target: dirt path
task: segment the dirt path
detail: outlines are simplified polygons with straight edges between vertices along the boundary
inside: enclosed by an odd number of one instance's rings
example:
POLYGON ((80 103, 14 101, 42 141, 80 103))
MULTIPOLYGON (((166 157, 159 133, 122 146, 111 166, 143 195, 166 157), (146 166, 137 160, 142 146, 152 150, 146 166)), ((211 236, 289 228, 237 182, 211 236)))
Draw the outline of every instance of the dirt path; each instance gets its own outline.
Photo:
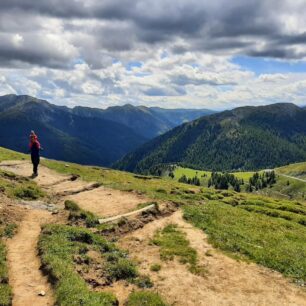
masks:
MULTIPOLYGON (((172 305, 180 306, 223 305, 254 306, 275 305, 286 306, 284 305, 306 306, 306 292, 290 283, 281 274, 256 265, 237 261, 226 256, 214 249, 207 241, 206 235, 183 220, 181 212, 178 211, 171 216, 151 222, 142 228, 123 237, 119 242, 121 246, 129 250, 130 254, 140 263, 140 271, 144 274, 149 274, 155 285, 154 289, 158 291, 172 305), (159 248, 149 243, 156 230, 161 228, 170 223, 175 223, 185 232, 191 244, 198 252, 200 264, 205 266, 207 270, 207 276, 203 277, 190 273, 185 266, 177 261, 160 262, 159 248), (163 267, 158 273, 150 271, 150 265, 160 263, 163 267)), ((39 268, 40 263, 36 253, 36 246, 41 224, 49 220, 50 216, 48 212, 40 210, 29 210, 20 226, 19 233, 9 243, 9 251, 8 256, 10 272, 10 281, 15 292, 14 305, 20 306, 52 305, 53 301, 51 291, 46 279, 41 274, 39 268), (41 297, 36 295, 41 290, 47 291, 47 296, 41 297)), ((88 183, 79 180, 75 180, 44 167, 40 167, 40 177, 33 179, 49 193, 54 195, 69 191, 78 193, 62 197, 58 204, 62 205, 65 199, 71 199, 77 202, 82 208, 93 212, 102 217, 110 217, 129 212, 137 207, 141 203, 148 202, 149 199, 134 194, 101 187, 86 191, 81 190, 88 187, 88 183)), ((11 161, 4 166, 0 164, 0 168, 10 171, 22 176, 29 176, 32 170, 31 163, 11 161)), ((113 288, 121 303, 126 300, 131 288, 118 286, 121 288, 113 288)))
POLYGON ((305 179, 301 179, 301 178, 291 176, 283 174, 277 172, 277 176, 278 175, 288 178, 299 181, 306 183, 306 180, 305 179))
MULTIPOLYGON (((35 182, 46 190, 50 195, 64 195, 64 193, 77 193, 63 197, 59 203, 62 207, 64 202, 67 199, 76 201, 81 208, 92 212, 101 217, 112 217, 120 214, 124 214, 136 209, 139 204, 145 203, 151 201, 148 198, 128 192, 124 192, 104 187, 94 188, 90 188, 92 183, 85 182, 79 179, 75 180, 71 180, 71 176, 63 175, 56 172, 41 165, 39 171, 39 176, 34 179, 35 182)), ((29 162, 21 161, 6 161, 0 164, 1 169, 12 172, 18 175, 28 177, 32 174, 32 166, 29 162)))
POLYGON ((226 305, 260 306, 269 305, 284 305, 306 306, 306 292, 292 284, 279 273, 254 264, 250 264, 243 262, 239 262, 226 256, 214 249, 207 241, 207 237, 202 231, 195 228, 183 220, 181 211, 177 211, 172 216, 149 223, 145 227, 130 234, 121 239, 120 244, 123 247, 130 250, 130 254, 141 263, 140 268, 143 273, 149 274, 155 284, 155 288, 160 294, 166 298, 170 305, 182 306, 207 305, 215 306, 226 305), (161 229, 169 223, 177 224, 186 234, 191 246, 196 249, 199 256, 200 264, 205 266, 207 270, 207 276, 203 277, 192 274, 187 270, 185 266, 176 261, 162 262, 159 255, 159 248, 148 244, 157 229, 161 229), (161 264, 162 268, 158 273, 150 271, 150 266, 156 263, 161 264), (205 255, 209 251, 209 256, 205 255))
POLYGON ((51 215, 49 212, 42 210, 35 210, 29 209, 25 214, 24 218, 19 225, 18 233, 13 238, 7 242, 8 250, 9 282, 13 289, 13 306, 45 306, 54 305, 54 300, 52 294, 52 290, 46 278, 40 271, 40 260, 37 251, 37 245, 38 239, 41 229, 41 225, 51 221, 51 215), (38 295, 40 291, 45 291, 46 295, 42 297, 38 295))

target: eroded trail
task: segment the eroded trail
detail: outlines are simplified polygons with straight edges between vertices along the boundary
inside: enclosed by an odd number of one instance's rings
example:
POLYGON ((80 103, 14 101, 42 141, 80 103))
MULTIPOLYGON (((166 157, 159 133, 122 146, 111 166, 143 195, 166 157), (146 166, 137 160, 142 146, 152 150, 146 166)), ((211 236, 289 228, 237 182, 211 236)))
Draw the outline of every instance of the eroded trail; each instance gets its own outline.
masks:
POLYGON ((13 289, 13 306, 45 306, 54 305, 54 301, 51 287, 47 279, 40 270, 40 259, 37 253, 37 244, 42 224, 52 222, 50 213, 43 210, 34 210, 30 209, 26 212, 22 221, 19 225, 18 233, 7 243, 8 249, 9 282, 13 289), (45 291, 45 296, 39 296, 40 291, 45 291))
MULTIPOLYGON (((306 292, 291 283, 279 273, 254 264, 240 262, 226 256, 214 248, 208 243, 207 236, 200 230, 195 228, 183 219, 181 210, 170 216, 153 221, 147 224, 142 228, 129 233, 120 239, 119 244, 131 254, 139 264, 140 272, 149 275, 154 283, 154 289, 164 297, 170 305, 183 306, 200 306, 205 305, 218 306, 222 305, 255 306, 275 305, 288 306, 306 306, 306 292), (177 224, 181 230, 185 232, 191 246, 197 251, 200 265, 205 266, 207 273, 205 277, 193 274, 182 264, 177 261, 161 262, 159 248, 149 243, 155 232, 170 223, 177 224), (150 267, 159 262, 162 267, 158 273, 150 271, 150 267)), ((40 261, 37 255, 37 243, 41 224, 52 222, 50 213, 46 211, 29 209, 19 228, 19 232, 9 243, 9 250, 8 255, 10 274, 10 280, 14 293, 13 305, 20 306, 53 305, 52 291, 46 279, 39 270, 40 261), (46 291, 46 297, 37 296, 40 290, 46 291)), ((40 176, 34 179, 48 193, 56 199, 60 208, 66 199, 75 200, 81 208, 91 211, 102 217, 112 217, 135 210, 140 203, 149 202, 150 200, 132 193, 124 192, 103 187, 91 187, 90 183, 59 174, 45 167, 40 167, 40 176)), ((1 165, 0 168, 28 177, 31 173, 31 164, 27 162, 16 162, 12 161, 1 165)), ((133 288, 123 284, 111 288, 119 299, 121 306, 133 288)))
POLYGON ((195 228, 183 219, 181 211, 177 211, 172 216, 149 223, 145 227, 127 235, 120 240, 120 246, 130 250, 130 254, 139 262, 142 272, 149 275, 154 282, 156 290, 167 299, 170 305, 184 306, 205 305, 217 306, 224 305, 246 305, 250 306, 279 305, 286 306, 290 305, 301 306, 306 305, 306 292, 292 284, 279 273, 257 265, 238 261, 228 257, 216 250, 208 243, 206 235, 200 230, 195 228), (160 258, 159 247, 150 244, 150 240, 156 231, 171 223, 176 224, 186 234, 191 246, 197 251, 200 265, 205 266, 207 273, 205 277, 196 275, 189 272, 185 265, 181 264, 177 261, 162 262, 160 258), (162 267, 158 273, 150 271, 151 264, 160 263, 162 267))
MULTIPOLYGON (((39 166, 39 176, 33 180, 45 190, 45 191, 51 195, 59 197, 60 199, 58 204, 62 207, 65 200, 67 199, 76 201, 81 208, 92 212, 101 217, 112 217, 120 214, 124 214, 136 209, 139 204, 149 202, 149 198, 128 192, 124 192, 102 186, 98 187, 90 183, 84 181, 80 179, 74 179, 70 176, 60 174, 43 166, 39 166)), ((0 168, 4 170, 9 171, 21 176, 29 177, 32 172, 32 166, 29 162, 23 161, 6 161, 0 164, 0 168)))

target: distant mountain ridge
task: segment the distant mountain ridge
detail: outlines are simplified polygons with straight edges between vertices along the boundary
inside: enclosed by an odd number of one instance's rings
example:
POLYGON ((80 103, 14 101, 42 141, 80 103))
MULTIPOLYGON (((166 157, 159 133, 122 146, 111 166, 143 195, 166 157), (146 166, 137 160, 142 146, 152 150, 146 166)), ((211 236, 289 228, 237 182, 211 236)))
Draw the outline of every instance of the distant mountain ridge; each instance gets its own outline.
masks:
POLYGON ((306 109, 289 103, 280 103, 265 106, 253 107, 241 107, 201 118, 177 127, 161 136, 150 141, 125 157, 113 166, 119 169, 143 173, 147 173, 157 165, 167 163, 179 163, 192 168, 223 171, 228 170, 251 170, 269 168, 295 162, 306 160, 306 109))
MULTIPOLYGON (((105 110, 82 107, 69 108, 64 106, 56 106, 46 101, 29 96, 7 95, 0 97, 0 146, 23 152, 27 151, 28 135, 29 131, 33 129, 38 133, 45 148, 44 154, 46 157, 85 164, 108 166, 129 152, 134 150, 142 144, 156 136, 170 129, 182 119, 175 118, 171 121, 161 119, 149 108, 127 105, 120 107, 112 107, 105 110)), ((206 111, 191 112, 190 118, 201 116, 206 111)), ((161 111, 167 113, 166 109, 161 111)))
POLYGON ((193 109, 165 109, 156 107, 134 106, 130 104, 128 104, 121 106, 113 106, 106 109, 105 110, 85 107, 76 107, 72 109, 73 113, 85 117, 89 117, 96 116, 119 123, 120 123, 129 127, 146 138, 151 139, 181 124, 195 119, 205 115, 209 115, 215 113, 214 111, 206 109, 201 109, 197 110, 193 109))

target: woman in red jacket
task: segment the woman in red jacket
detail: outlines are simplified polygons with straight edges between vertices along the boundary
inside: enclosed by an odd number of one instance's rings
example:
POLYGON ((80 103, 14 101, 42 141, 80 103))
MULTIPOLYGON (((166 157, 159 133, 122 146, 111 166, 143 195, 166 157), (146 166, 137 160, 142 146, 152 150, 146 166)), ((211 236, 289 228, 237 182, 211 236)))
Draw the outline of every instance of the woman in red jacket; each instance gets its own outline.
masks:
POLYGON ((34 131, 31 131, 30 138, 30 145, 29 143, 31 155, 31 159, 33 166, 33 177, 37 177, 38 175, 38 167, 40 160, 40 154, 41 146, 38 140, 38 138, 34 131))

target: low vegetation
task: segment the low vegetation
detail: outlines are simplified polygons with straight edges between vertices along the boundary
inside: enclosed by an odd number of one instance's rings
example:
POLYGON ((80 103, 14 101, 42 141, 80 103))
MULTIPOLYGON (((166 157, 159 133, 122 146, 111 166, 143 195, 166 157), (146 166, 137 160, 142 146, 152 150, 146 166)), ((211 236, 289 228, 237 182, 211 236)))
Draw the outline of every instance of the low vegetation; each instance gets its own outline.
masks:
POLYGON ((14 174, 0 170, 0 192, 4 193, 7 196, 11 198, 16 198, 26 200, 36 200, 45 196, 46 195, 36 183, 26 178, 20 177, 14 174))
POLYGON ((134 263, 129 260, 126 253, 121 251, 111 243, 102 237, 94 234, 87 229, 62 225, 47 225, 44 228, 40 237, 39 246, 39 253, 40 251, 43 266, 49 277, 55 285, 55 292, 57 303, 63 306, 82 305, 100 306, 103 305, 116 305, 117 301, 115 296, 109 293, 101 292, 95 292, 90 290, 84 279, 76 272, 74 259, 76 255, 85 257, 90 250, 93 250, 100 253, 102 259, 105 278, 110 282, 125 279, 129 280, 138 277, 138 272, 134 263))
POLYGON ((29 159, 29 156, 25 154, 19 153, 15 151, 10 150, 2 147, 0 147, 0 162, 8 160, 25 160, 29 159))
POLYGON ((129 298, 126 304, 126 306, 167 306, 167 305, 158 294, 150 291, 137 291, 139 292, 134 292, 130 294, 129 298))
POLYGON ((7 306, 11 305, 12 297, 12 292, 11 288, 8 283, 8 271, 6 259, 6 249, 4 244, 1 240, 0 243, 0 305, 3 306, 7 306))
POLYGON ((68 219, 73 222, 76 222, 83 221, 87 227, 94 227, 98 225, 99 221, 98 217, 94 214, 88 211, 86 211, 80 208, 76 202, 70 200, 66 200, 64 204, 65 205, 65 209, 69 211, 69 215, 68 219))
MULTIPOLYGON (((305 183, 299 181, 299 189, 292 188, 297 182, 292 180, 279 177, 273 187, 255 191, 251 194, 247 193, 237 193, 232 190, 218 190, 182 184, 173 179, 154 178, 142 180, 129 173, 95 167, 88 167, 72 164, 66 166, 62 163, 53 161, 44 161, 45 165, 62 173, 77 174, 87 181, 97 181, 107 186, 122 190, 133 191, 146 195, 153 199, 160 199, 179 203, 184 206, 185 218, 198 227, 205 230, 214 246, 223 250, 233 256, 253 261, 278 271, 293 278, 299 283, 304 283, 306 279, 305 273, 306 269, 306 227, 304 223, 304 214, 305 202, 291 201, 285 193, 277 198, 263 196, 259 194, 279 195, 279 185, 282 181, 282 188, 291 188, 293 196, 296 190, 300 191, 306 188, 305 183), (287 186, 287 179, 291 183, 287 186)), ((236 177, 246 182, 255 173, 235 173, 236 177)), ((206 175, 203 179, 210 179, 206 172, 198 175, 206 175)))
POLYGON ((306 162, 302 162, 304 163, 296 163, 292 164, 282 167, 276 169, 278 173, 295 177, 306 180, 306 162))
POLYGON ((153 264, 152 266, 151 264, 150 270, 153 272, 157 272, 161 270, 161 265, 159 264, 153 264))
POLYGON ((151 243, 160 247, 160 256, 163 261, 172 260, 177 257, 180 262, 187 265, 191 273, 200 274, 205 271, 198 265, 198 259, 196 250, 191 247, 185 235, 175 224, 171 224, 166 226, 163 230, 156 232, 153 238, 151 243))
POLYGON ((293 278, 298 283, 303 285, 306 281, 306 227, 302 224, 305 217, 305 206, 299 203, 289 202, 285 202, 259 197, 251 197, 244 195, 241 197, 234 195, 234 197, 226 197, 221 201, 211 200, 204 205, 199 204, 184 206, 184 217, 194 225, 204 230, 208 234, 210 241, 214 246, 223 250, 237 257, 248 259, 278 271, 285 275, 293 278))

